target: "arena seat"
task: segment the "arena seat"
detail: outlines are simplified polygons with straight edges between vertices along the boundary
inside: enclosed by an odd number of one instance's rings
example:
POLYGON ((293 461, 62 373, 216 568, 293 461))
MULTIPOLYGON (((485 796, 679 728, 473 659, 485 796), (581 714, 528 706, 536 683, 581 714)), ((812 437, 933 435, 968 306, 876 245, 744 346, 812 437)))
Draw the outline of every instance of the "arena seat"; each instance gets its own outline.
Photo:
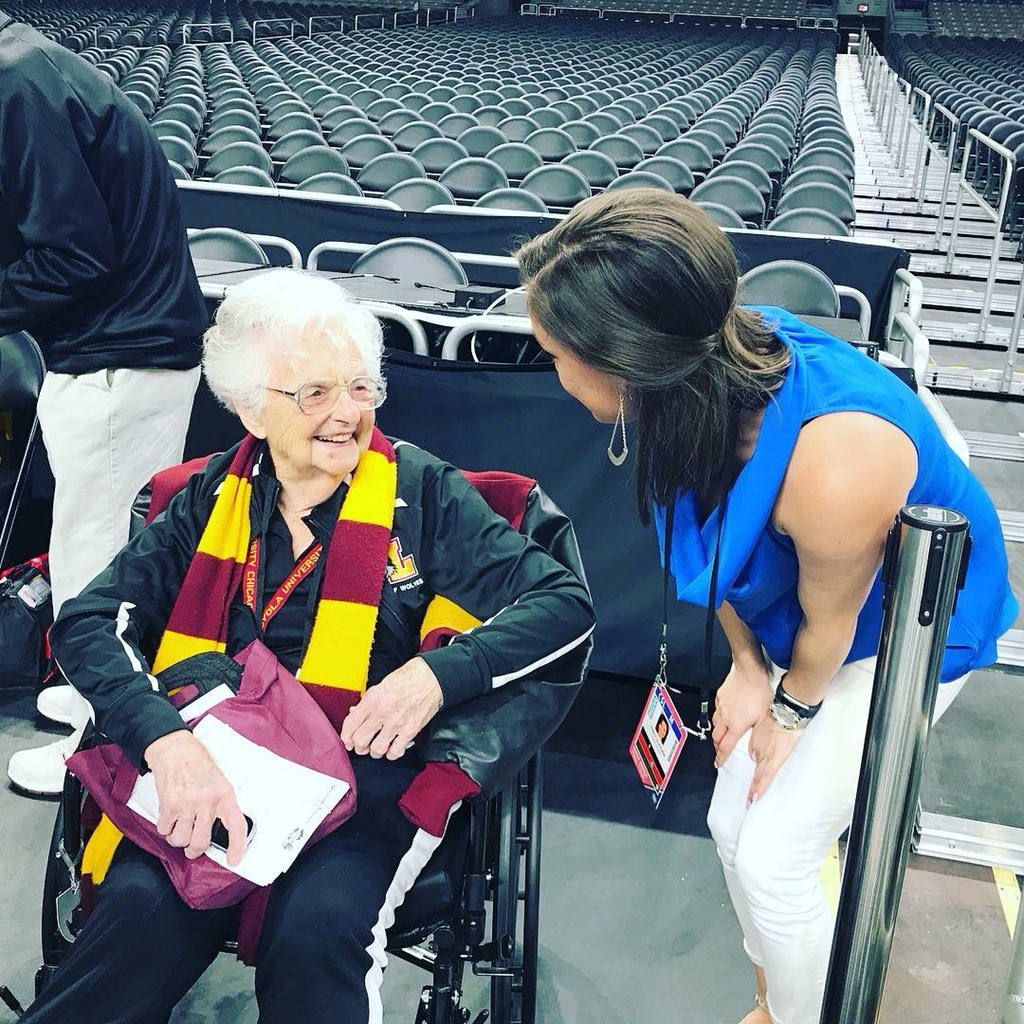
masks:
POLYGON ((396 147, 392 141, 378 134, 367 133, 358 135, 341 145, 340 152, 352 168, 362 168, 376 158, 386 155, 396 153, 396 147))
POLYGON ((408 211, 423 212, 435 207, 455 206, 455 198, 449 190, 439 182, 426 178, 414 178, 395 185, 384 194, 383 198, 394 203, 404 210, 408 211))
POLYGON ((540 125, 529 116, 508 116, 495 126, 501 130, 507 139, 514 142, 522 142, 534 132, 540 129, 540 125))
POLYGON ((439 174, 457 161, 469 156, 468 149, 456 140, 440 137, 426 140, 412 150, 411 155, 421 163, 428 174, 439 174))
POLYGON ((745 304, 776 305, 793 313, 836 318, 840 313, 840 298, 831 279, 821 270, 809 264, 793 260, 779 260, 763 264, 748 271, 740 277, 737 294, 738 301, 745 304))
POLYGON ((682 161, 666 156, 656 156, 643 160, 634 167, 633 172, 650 172, 658 175, 667 181, 677 193, 689 196, 695 185, 694 175, 682 161))
POLYGON ((830 168, 814 164, 810 164, 805 167, 788 175, 783 189, 783 193, 790 191, 801 185, 811 183, 820 183, 831 184, 848 193, 852 197, 852 184, 843 172, 830 168))
POLYGON ((353 117, 342 122, 330 131, 327 138, 328 144, 335 147, 342 148, 353 140, 367 136, 381 136, 380 130, 374 122, 362 117, 353 117))
POLYGON ((749 182, 757 189, 767 202, 773 193, 774 186, 771 177, 764 168, 754 163, 740 159, 733 159, 720 164, 710 172, 705 180, 710 181, 722 176, 741 178, 749 182))
POLYGON ((267 265, 271 262, 262 246, 244 233, 228 227, 212 227, 189 232, 188 240, 189 251, 193 257, 242 263, 267 265))
POLYGON ((674 189, 667 179, 656 173, 649 171, 634 171, 628 171, 612 180, 607 187, 607 190, 619 190, 631 188, 652 188, 667 192, 674 193, 674 189))
POLYGON ((253 187, 276 189, 276 184, 273 178, 260 168, 245 166, 228 168, 218 173, 212 180, 218 184, 243 185, 253 187))
POLYGON ((589 150, 570 153, 560 162, 566 166, 573 167, 586 177, 592 188, 599 188, 608 186, 619 174, 618 169, 612 159, 603 153, 597 151, 589 150))
POLYGON ((720 204, 734 210, 743 222, 751 224, 758 229, 762 226, 765 214, 765 198, 757 187, 744 178, 724 174, 710 177, 695 188, 689 197, 696 202, 708 202, 720 204))
POLYGON ((260 146, 251 142, 241 141, 226 145, 211 156, 204 166, 203 171, 205 176, 212 177, 221 171, 230 167, 245 166, 257 167, 271 175, 273 171, 273 163, 267 151, 260 146))
POLYGON ((848 192, 831 183, 815 183, 811 182, 784 190, 776 208, 776 214, 781 215, 792 210, 805 209, 817 210, 831 213, 846 224, 851 226, 856 218, 856 212, 852 198, 848 192))
POLYGON ((326 172, 308 177, 295 186, 298 191, 355 197, 362 197, 363 193, 361 188, 351 177, 333 172, 326 172))
POLYGON ((475 200, 495 189, 508 187, 510 181, 504 170, 493 159, 474 157, 465 157, 453 163, 441 173, 439 180, 456 198, 471 199, 475 200))
POLYGON ((789 211, 774 218, 768 225, 768 231, 781 231, 795 233, 845 237, 851 234, 849 227, 835 215, 826 211, 813 210, 804 208, 789 211))
MULTIPOLYGON (((293 130, 323 136, 356 174, 375 158, 388 153, 412 155, 429 139, 462 140, 463 149, 423 163, 429 176, 443 175, 458 159, 493 159, 513 184, 537 170, 521 151, 503 147, 527 143, 555 168, 578 150, 610 157, 618 170, 658 174, 683 195, 706 177, 744 177, 759 190, 770 213, 789 168, 833 165, 851 152, 834 89, 835 52, 824 33, 735 31, 719 26, 688 24, 685 33, 657 33, 653 26, 620 21, 614 27, 585 20, 516 18, 514 34, 507 22, 482 19, 396 32, 322 32, 249 41, 254 9, 225 0, 237 13, 234 44, 209 41, 139 51, 130 44, 93 52, 92 58, 146 110, 164 97, 151 119, 169 125, 161 134, 192 143, 201 157, 213 159, 232 136, 215 135, 226 128, 246 128, 254 134, 232 138, 262 148, 279 167, 315 141, 307 134, 282 142, 293 130), (749 167, 726 172, 730 162, 755 163, 769 175, 770 187, 749 167), (678 163, 647 164, 665 157, 678 163)), ((590 169, 594 184, 610 176, 605 162, 584 157, 578 165, 590 169)), ((565 210, 585 197, 576 180, 554 205, 565 210)), ((200 162, 202 177, 213 177, 225 167, 200 162)), ((177 18, 167 15, 160 30, 171 33, 177 18)), ((989 168, 982 166, 979 180, 989 182, 989 168)), ((477 190, 461 199, 483 198, 477 190)), ((801 176, 785 192, 806 182, 801 176)))
POLYGON ((165 120, 152 125, 157 138, 176 138, 187 143, 190 147, 195 148, 196 136, 190 127, 180 122, 172 120, 165 120))
POLYGON ((379 243, 358 257, 350 269, 353 274, 374 274, 437 285, 450 285, 463 286, 469 283, 465 270, 452 254, 436 243, 421 238, 399 237, 379 243))
POLYGON ((726 228, 745 229, 746 225, 740 216, 733 210, 718 203, 707 201, 698 204, 720 227, 726 228))
POLYGON ((643 160, 646 154, 637 142, 628 136, 618 133, 601 137, 589 147, 590 151, 601 153, 609 157, 620 169, 630 169, 643 160))
POLYGON ((568 208, 589 197, 592 193, 590 185, 586 178, 576 169, 560 165, 546 165, 531 172, 524 178, 520 187, 524 190, 532 193, 542 200, 548 208, 557 207, 568 208))
POLYGON ((493 126, 477 124, 468 128, 457 137, 456 141, 465 148, 467 155, 477 157, 487 157, 493 149, 509 142, 500 130, 493 126))
POLYGON ((299 129, 289 133, 274 141, 270 148, 269 153, 272 161, 276 163, 284 163, 292 157, 315 148, 321 148, 330 151, 322 136, 318 132, 314 132, 304 129, 299 129))
POLYGON ((704 144, 697 139, 682 137, 676 140, 664 144, 657 150, 655 155, 671 157, 685 164, 695 176, 699 175, 703 177, 715 164, 714 157, 704 144))
POLYGON ((347 176, 350 172, 349 164, 340 152, 322 144, 298 151, 286 160, 279 174, 279 180, 286 183, 297 184, 312 176, 327 173, 335 173, 347 176))
POLYGON ((411 155, 388 152, 375 157, 367 162, 357 173, 356 180, 363 192, 385 192, 400 182, 425 176, 425 170, 422 164, 411 155))
POLYGON ((509 142, 496 147, 487 154, 487 158, 502 168, 510 181, 520 181, 530 172, 542 166, 544 162, 541 156, 531 147, 523 143, 517 143, 509 142))

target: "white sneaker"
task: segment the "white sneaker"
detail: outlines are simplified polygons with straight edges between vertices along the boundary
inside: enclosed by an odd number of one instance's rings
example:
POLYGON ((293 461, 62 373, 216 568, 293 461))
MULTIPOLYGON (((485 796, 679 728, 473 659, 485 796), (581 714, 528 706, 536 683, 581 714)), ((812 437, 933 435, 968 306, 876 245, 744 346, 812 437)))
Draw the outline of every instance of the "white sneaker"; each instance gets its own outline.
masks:
POLYGON ((73 723, 73 710, 76 694, 73 688, 67 684, 48 686, 41 690, 37 698, 37 710, 42 717, 57 723, 69 725, 73 723))
POLYGON ((8 777, 17 788, 29 793, 41 795, 58 795, 62 792, 66 769, 65 760, 77 749, 82 733, 76 730, 72 735, 43 746, 18 751, 11 756, 7 770, 8 777))

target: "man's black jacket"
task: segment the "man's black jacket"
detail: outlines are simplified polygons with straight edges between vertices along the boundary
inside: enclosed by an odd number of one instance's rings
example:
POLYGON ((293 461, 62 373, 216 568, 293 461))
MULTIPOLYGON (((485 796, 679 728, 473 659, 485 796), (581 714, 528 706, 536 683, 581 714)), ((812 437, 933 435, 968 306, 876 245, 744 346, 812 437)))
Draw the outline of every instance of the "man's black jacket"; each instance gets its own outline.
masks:
POLYGON ((119 367, 189 369, 199 363, 199 339, 209 320, 190 259, 177 191, 164 154, 142 114, 103 73, 75 54, 0 12, 0 335, 27 329, 40 341, 50 371, 78 374, 119 367))

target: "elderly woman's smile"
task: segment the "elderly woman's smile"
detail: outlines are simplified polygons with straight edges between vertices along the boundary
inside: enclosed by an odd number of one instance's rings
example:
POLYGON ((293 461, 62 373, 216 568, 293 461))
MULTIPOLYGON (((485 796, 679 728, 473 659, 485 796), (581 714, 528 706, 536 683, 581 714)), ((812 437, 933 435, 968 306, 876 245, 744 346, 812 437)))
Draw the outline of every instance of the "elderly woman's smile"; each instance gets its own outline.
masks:
POLYGON ((328 497, 342 480, 352 473, 370 441, 375 421, 375 409, 383 396, 383 383, 369 370, 355 343, 326 331, 307 333, 292 351, 272 357, 263 406, 242 412, 242 418, 251 433, 267 441, 282 490, 282 504, 292 508, 309 508, 328 497))

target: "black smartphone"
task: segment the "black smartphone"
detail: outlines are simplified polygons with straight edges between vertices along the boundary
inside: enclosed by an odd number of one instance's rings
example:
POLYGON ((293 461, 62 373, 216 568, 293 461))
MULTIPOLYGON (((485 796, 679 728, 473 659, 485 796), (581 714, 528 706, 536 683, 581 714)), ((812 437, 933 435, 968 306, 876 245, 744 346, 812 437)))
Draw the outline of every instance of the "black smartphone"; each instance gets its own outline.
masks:
MULTIPOLYGON (((226 827, 220 818, 216 818, 214 822, 211 831, 211 845, 216 847, 226 853, 229 843, 229 835, 226 827)), ((246 826, 246 839, 247 845, 251 840, 255 830, 255 826, 253 821, 248 815, 244 815, 246 826)))

